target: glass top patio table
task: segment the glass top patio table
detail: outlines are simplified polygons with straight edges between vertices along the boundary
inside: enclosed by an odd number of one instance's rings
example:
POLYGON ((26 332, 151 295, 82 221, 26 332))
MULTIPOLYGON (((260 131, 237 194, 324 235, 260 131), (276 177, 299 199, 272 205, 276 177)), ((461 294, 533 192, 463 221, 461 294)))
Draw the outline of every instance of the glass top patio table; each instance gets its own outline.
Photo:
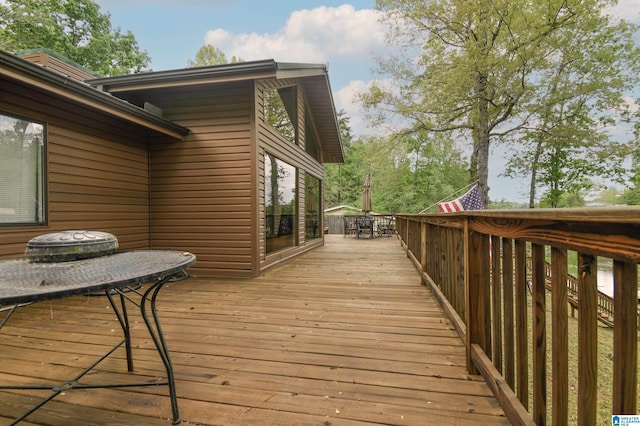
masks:
POLYGON ((186 277, 185 269, 195 263, 196 256, 188 252, 161 250, 142 250, 122 252, 85 259, 60 262, 40 263, 25 259, 0 261, 0 306, 13 306, 0 324, 0 330, 19 305, 79 295, 93 295, 104 291, 123 330, 124 338, 100 358, 75 377, 65 382, 51 385, 32 385, 10 386, 0 385, 0 389, 49 389, 53 392, 40 403, 13 421, 11 425, 17 424, 60 393, 76 388, 147 386, 168 385, 171 402, 173 424, 180 423, 173 369, 156 310, 156 297, 166 283, 186 277), (138 307, 166 371, 167 379, 161 382, 155 381, 138 383, 93 385, 80 385, 79 380, 121 346, 125 346, 128 372, 133 372, 131 336, 126 305, 127 300, 138 307), (122 292, 128 289, 139 295, 139 302, 122 292), (139 293, 134 287, 144 283, 151 283, 145 291, 139 293), (120 309, 115 302, 113 295, 120 295, 120 309))
POLYGON ((49 263, 38 263, 23 259, 0 261, 0 305, 11 305, 55 299, 113 289, 126 287, 172 275, 180 272, 195 262, 195 256, 187 252, 155 250, 140 250, 123 252, 81 260, 49 263))

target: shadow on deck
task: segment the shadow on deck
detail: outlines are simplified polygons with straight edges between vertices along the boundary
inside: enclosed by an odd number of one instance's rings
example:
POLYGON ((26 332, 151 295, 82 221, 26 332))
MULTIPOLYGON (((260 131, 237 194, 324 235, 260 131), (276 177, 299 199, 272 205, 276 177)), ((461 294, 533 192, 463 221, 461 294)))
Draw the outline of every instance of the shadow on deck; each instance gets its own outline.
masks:
MULTIPOLYGON (((397 238, 361 240, 328 234, 326 245, 256 279, 217 279, 193 277, 168 286, 160 295, 159 310, 175 370, 181 417, 185 425, 336 425, 381 424, 413 425, 436 424, 509 424, 481 376, 470 376, 465 369, 465 349, 456 332, 406 256, 397 238)), ((104 297, 80 297, 22 307, 1 331, 0 382, 9 383, 65 381, 120 339, 121 331, 104 297)), ((170 424, 171 409, 166 387, 114 389, 76 389, 61 395, 27 418, 27 424, 170 424)), ((141 376, 162 377, 164 370, 137 314, 131 311, 136 382, 141 376)), ((1 391, 0 396, 0 423, 7 424, 49 391, 1 391)), ((84 381, 127 380, 124 350, 120 349, 84 381)))

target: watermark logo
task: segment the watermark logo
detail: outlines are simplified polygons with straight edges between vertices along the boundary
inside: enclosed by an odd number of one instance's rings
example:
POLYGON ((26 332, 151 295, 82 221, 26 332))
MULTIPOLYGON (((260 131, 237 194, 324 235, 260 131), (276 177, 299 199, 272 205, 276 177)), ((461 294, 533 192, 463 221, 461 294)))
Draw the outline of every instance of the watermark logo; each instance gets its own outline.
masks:
POLYGON ((612 415, 612 426, 640 426, 640 416, 636 415, 612 415))

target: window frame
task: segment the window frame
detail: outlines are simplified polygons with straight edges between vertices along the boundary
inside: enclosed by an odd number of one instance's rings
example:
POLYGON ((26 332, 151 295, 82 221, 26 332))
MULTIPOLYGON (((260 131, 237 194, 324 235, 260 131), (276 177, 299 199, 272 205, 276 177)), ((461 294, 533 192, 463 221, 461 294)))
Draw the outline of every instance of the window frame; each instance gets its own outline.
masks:
POLYGON ((277 155, 265 150, 263 155, 264 167, 264 172, 263 176, 264 184, 264 214, 265 226, 264 230, 265 250, 265 255, 268 256, 283 250, 297 247, 299 244, 298 238, 299 220, 299 201, 300 197, 299 178, 300 168, 282 159, 277 155), (291 233, 287 234, 279 235, 279 231, 283 225, 281 219, 278 224, 278 234, 275 233, 275 223, 271 223, 271 232, 269 232, 270 221, 269 216, 274 216, 274 214, 269 215, 267 211, 269 207, 273 207, 268 202, 268 190, 271 186, 269 180, 271 173, 267 174, 267 171, 270 167, 268 157, 273 157, 277 164, 279 162, 292 168, 293 174, 292 178, 294 185, 293 198, 289 204, 284 204, 284 206, 293 205, 293 211, 285 214, 291 216, 292 222, 290 225, 291 233), (291 243, 280 247, 271 245, 270 241, 284 236, 291 243))

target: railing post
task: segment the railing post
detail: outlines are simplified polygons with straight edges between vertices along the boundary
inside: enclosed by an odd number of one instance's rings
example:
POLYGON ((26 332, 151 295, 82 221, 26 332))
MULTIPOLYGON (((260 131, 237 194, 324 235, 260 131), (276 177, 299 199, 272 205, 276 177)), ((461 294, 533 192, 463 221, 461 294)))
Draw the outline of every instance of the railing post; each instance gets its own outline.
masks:
POLYGON ((637 312, 637 293, 638 283, 636 265, 625 262, 614 261, 614 349, 613 382, 613 397, 612 414, 636 414, 637 386, 637 345, 638 331, 636 322, 637 312))
POLYGON ((426 222, 422 221, 420 222, 421 228, 420 227, 421 235, 420 239, 421 241, 421 254, 420 259, 421 271, 422 273, 429 272, 427 266, 428 252, 427 254, 428 249, 427 238, 427 226, 426 222))
POLYGON ((465 274, 466 324, 466 338, 467 368, 470 374, 479 374, 472 360, 471 345, 476 344, 486 353, 489 345, 486 332, 486 306, 488 302, 486 295, 488 288, 484 271, 488 255, 488 248, 483 234, 469 230, 469 221, 467 217, 464 222, 465 242, 465 274))

